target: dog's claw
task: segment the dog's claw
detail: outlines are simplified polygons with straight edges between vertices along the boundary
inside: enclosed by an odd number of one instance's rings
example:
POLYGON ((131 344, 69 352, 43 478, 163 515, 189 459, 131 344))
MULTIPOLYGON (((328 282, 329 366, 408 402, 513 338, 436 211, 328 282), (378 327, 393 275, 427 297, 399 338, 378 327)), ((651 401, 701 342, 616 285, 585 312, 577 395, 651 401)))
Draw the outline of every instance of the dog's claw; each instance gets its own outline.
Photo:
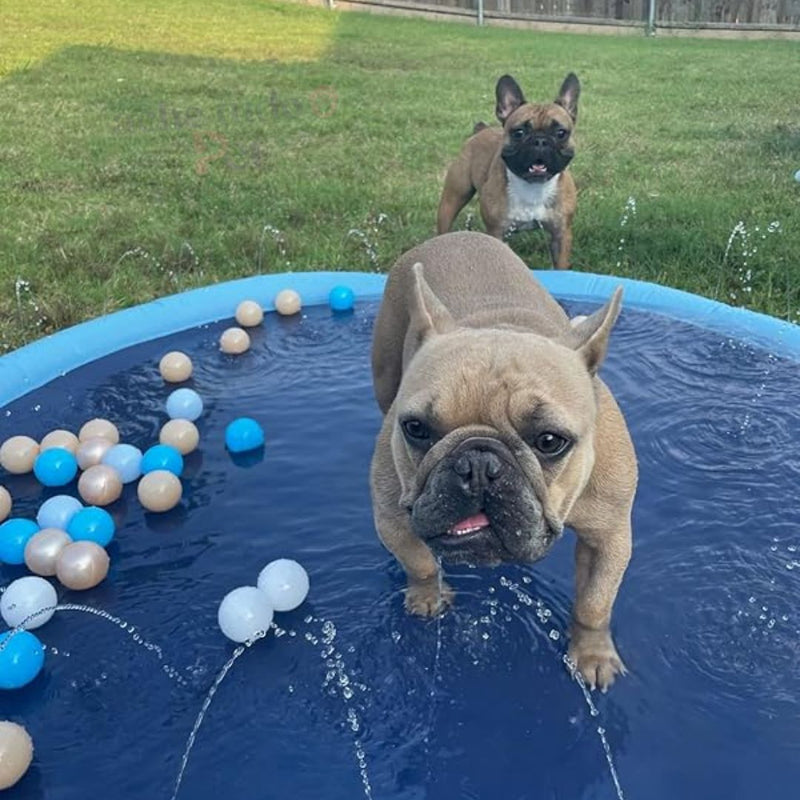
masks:
POLYGON ((429 581, 410 583, 406 593, 405 602, 406 610, 413 614, 424 617, 434 617, 444 613, 454 600, 454 591, 447 583, 438 579, 429 581))
POLYGON ((599 689, 604 694, 613 684, 618 675, 625 676, 628 671, 616 650, 609 634, 604 639, 584 642, 579 639, 574 640, 569 650, 568 657, 574 665, 574 669, 579 672, 587 686, 592 690, 599 689))

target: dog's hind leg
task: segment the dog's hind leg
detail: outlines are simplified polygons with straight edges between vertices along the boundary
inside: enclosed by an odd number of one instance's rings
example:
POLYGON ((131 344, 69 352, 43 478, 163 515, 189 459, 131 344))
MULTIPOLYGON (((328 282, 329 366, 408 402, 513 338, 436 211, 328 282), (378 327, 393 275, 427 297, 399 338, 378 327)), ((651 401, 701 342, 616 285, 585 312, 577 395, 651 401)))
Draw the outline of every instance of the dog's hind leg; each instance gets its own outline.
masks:
POLYGON ((449 169, 446 177, 437 215, 437 234, 443 234, 449 232, 457 215, 475 194, 476 190, 469 176, 469 169, 461 162, 463 157, 460 157, 449 169))

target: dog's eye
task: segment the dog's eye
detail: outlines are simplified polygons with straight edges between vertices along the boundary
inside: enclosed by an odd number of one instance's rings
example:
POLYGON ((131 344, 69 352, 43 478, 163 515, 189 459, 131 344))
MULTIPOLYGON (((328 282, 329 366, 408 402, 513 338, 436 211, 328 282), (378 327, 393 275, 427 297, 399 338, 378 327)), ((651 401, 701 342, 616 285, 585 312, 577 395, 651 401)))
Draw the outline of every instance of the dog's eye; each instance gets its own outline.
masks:
POLYGON ((511 135, 512 139, 517 140, 521 140, 525 135, 525 128, 516 128, 511 130, 511 135))
POLYGON ((558 434, 550 432, 543 432, 538 435, 534 442, 535 448, 542 454, 548 456, 555 456, 560 455, 566 451, 570 444, 568 439, 558 434))
POLYGON ((556 132, 557 139, 561 141, 565 140, 569 136, 569 131, 564 128, 558 128, 556 132))
POLYGON ((431 433, 429 428, 422 420, 411 418, 402 422, 402 428, 405 435, 408 439, 418 443, 422 443, 430 439, 431 433))

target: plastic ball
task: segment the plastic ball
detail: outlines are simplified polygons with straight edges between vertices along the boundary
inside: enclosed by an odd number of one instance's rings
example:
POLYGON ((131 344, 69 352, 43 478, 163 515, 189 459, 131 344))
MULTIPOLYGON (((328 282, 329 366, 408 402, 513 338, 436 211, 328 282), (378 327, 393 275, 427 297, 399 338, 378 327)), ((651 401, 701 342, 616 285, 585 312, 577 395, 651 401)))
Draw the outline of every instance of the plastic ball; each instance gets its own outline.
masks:
POLYGON ((0 791, 10 788, 16 784, 28 770, 33 758, 33 742, 25 728, 11 721, 0 721, 0 791))
POLYGON ((128 444, 117 444, 108 449, 102 458, 101 463, 112 467, 118 474, 123 483, 126 484, 134 481, 141 476, 141 470, 142 452, 135 446, 128 444))
POLYGON ((12 506, 12 499, 10 494, 4 486, 0 486, 0 522, 3 522, 10 514, 12 506))
POLYGON ((74 590, 84 590, 92 588, 104 580, 108 572, 110 561, 107 553, 100 545, 92 541, 79 541, 66 545, 59 555, 56 564, 56 575, 58 579, 66 588, 74 590))
POLYGON ((198 447, 199 441, 199 432, 194 423, 188 420, 179 419, 175 419, 167 422, 162 428, 159 435, 159 440, 161 444, 172 446, 183 455, 187 455, 192 452, 198 447))
POLYGON ((168 416, 172 419, 186 419, 193 422, 201 416, 203 409, 203 402, 198 393, 191 389, 185 388, 181 388, 172 392, 167 399, 166 408, 168 416))
POLYGON ((57 528, 65 531, 73 516, 83 508, 83 504, 77 499, 69 495, 56 495, 45 501, 38 510, 36 520, 40 528, 57 528))
POLYGON ((43 625, 50 620, 55 612, 57 601, 56 591, 50 582, 41 577, 33 576, 27 576, 18 579, 9 584, 0 598, 0 614, 7 625, 12 628, 21 626, 28 630, 33 630, 43 625))
POLYGON ((243 586, 233 590, 224 597, 219 607, 218 614, 218 623, 224 635, 236 643, 243 643, 253 638, 258 632, 267 632, 273 620, 273 610, 265 594, 256 587, 252 586, 243 586))
POLYGON ((78 482, 78 490, 81 497, 87 504, 94 506, 106 506, 116 501, 121 495, 123 488, 123 484, 118 472, 112 467, 107 464, 98 464, 88 468, 81 476, 78 482))
POLYGON ((74 542, 85 541, 93 542, 102 547, 106 547, 114 537, 115 529, 114 520, 108 512, 101 508, 91 506, 81 510, 72 518, 67 528, 67 532, 74 542))
POLYGON ((35 635, 25 630, 8 631, 0 635, 0 689, 18 689, 30 683, 40 672, 44 662, 44 647, 35 635))
POLYGON ((183 470, 183 457, 179 450, 169 445, 159 444, 150 448, 144 453, 141 466, 142 473, 145 475, 156 470, 165 470, 172 473, 177 476, 180 476, 183 470))
POLYGON ((68 484, 76 477, 78 470, 77 458, 68 450, 58 447, 54 447, 41 452, 34 462, 34 473, 39 482, 46 487, 60 487, 68 484))
POLYGON ((332 311, 341 312, 352 311, 354 304, 354 294, 353 290, 346 286, 336 286, 329 292, 329 304, 332 311))
POLYGON ((297 314, 301 309, 301 300, 300 296, 295 290, 289 289, 284 289, 277 294, 274 301, 275 308, 278 314, 286 316, 297 314))
POLYGON ((63 549, 72 542, 72 538, 63 530, 55 528, 45 528, 34 534, 28 541, 24 550, 24 562, 30 571, 37 575, 49 577, 56 575, 56 565, 58 557, 63 549))
POLYGON ((794 180, 799 183, 800 183, 800 169, 799 169, 795 172, 794 176, 794 180))
POLYGON ((0 467, 13 474, 25 474, 31 472, 35 461, 40 451, 39 444, 32 438, 25 436, 14 436, 4 441, 0 449, 0 467))
POLYGON ((84 442, 90 439, 97 438, 105 438, 113 444, 118 444, 120 437, 118 430, 114 424, 105 419, 99 418, 95 418, 84 424, 80 430, 78 436, 80 442, 84 442))
POLYGON ((277 611, 289 611, 293 610, 303 603, 309 593, 309 580, 307 572, 298 562, 288 559, 279 559, 270 563, 260 571, 257 583, 258 589, 264 592, 273 608, 277 611))
POLYGON ((187 380, 191 377, 193 370, 193 365, 191 360, 188 355, 179 351, 171 351, 162 357, 159 363, 159 368, 162 378, 169 383, 179 383, 187 380))
POLYGON ((250 338, 247 332, 241 328, 233 327, 224 331, 220 338, 220 348, 224 353, 231 354, 241 354, 247 351, 250 347, 250 338))
POLYGON ((149 511, 156 512, 163 512, 171 510, 180 502, 182 495, 182 484, 178 477, 171 472, 164 470, 155 470, 143 476, 137 488, 137 495, 142 506, 149 511))
POLYGON ((251 300, 245 300, 238 305, 235 314, 235 318, 238 324, 243 327, 255 327, 262 323, 264 316, 263 310, 259 303, 251 300))
POLYGON ((79 445, 79 438, 73 433, 66 430, 59 429, 50 432, 41 439, 40 446, 40 452, 54 448, 66 449, 74 455, 77 453, 79 445))
POLYGON ((78 465, 81 470, 85 470, 93 466, 100 464, 105 453, 114 445, 110 440, 102 437, 93 437, 80 443, 76 454, 78 465))
POLYGON ((247 452, 263 445, 265 440, 263 429, 254 419, 243 417, 233 421, 226 427, 225 436, 226 448, 233 453, 247 452))
POLYGON ((39 526, 31 520, 20 518, 11 518, 0 525, 0 562, 15 565, 20 565, 24 563, 24 553, 25 547, 32 536, 39 531, 39 526))

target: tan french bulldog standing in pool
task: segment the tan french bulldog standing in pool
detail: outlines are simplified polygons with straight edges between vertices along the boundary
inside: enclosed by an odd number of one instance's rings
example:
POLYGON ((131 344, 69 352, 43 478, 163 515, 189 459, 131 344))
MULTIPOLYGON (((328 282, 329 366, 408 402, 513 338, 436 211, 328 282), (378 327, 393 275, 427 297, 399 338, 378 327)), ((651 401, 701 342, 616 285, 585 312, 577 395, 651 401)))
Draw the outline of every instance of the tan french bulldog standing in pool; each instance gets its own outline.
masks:
POLYGON ((625 668, 610 635, 611 610, 631 553, 631 511, 637 480, 636 456, 623 417, 608 387, 597 377, 620 306, 621 288, 602 309, 573 325, 559 305, 533 277, 522 261, 503 243, 482 233, 459 232, 436 237, 404 254, 391 269, 375 327, 372 356, 375 395, 385 417, 372 460, 371 484, 375 522, 381 540, 403 566, 408 578, 406 609, 422 616, 437 615, 453 601, 453 591, 441 579, 438 560, 476 564, 531 563, 543 557, 567 525, 576 531, 576 594, 571 623, 570 656, 590 686, 606 689, 625 668))
POLYGON ((550 234, 550 249, 553 266, 560 269, 569 268, 572 239, 572 222, 576 208, 576 187, 568 167, 575 153, 573 130, 576 122, 580 84, 575 74, 571 73, 565 78, 555 102, 539 104, 527 102, 518 84, 510 75, 501 76, 496 86, 496 116, 503 127, 489 127, 482 123, 476 124, 474 135, 467 140, 457 158, 448 169, 437 214, 437 230, 439 234, 448 232, 461 209, 478 191, 482 218, 489 234, 501 239, 509 232, 542 226, 550 234))

